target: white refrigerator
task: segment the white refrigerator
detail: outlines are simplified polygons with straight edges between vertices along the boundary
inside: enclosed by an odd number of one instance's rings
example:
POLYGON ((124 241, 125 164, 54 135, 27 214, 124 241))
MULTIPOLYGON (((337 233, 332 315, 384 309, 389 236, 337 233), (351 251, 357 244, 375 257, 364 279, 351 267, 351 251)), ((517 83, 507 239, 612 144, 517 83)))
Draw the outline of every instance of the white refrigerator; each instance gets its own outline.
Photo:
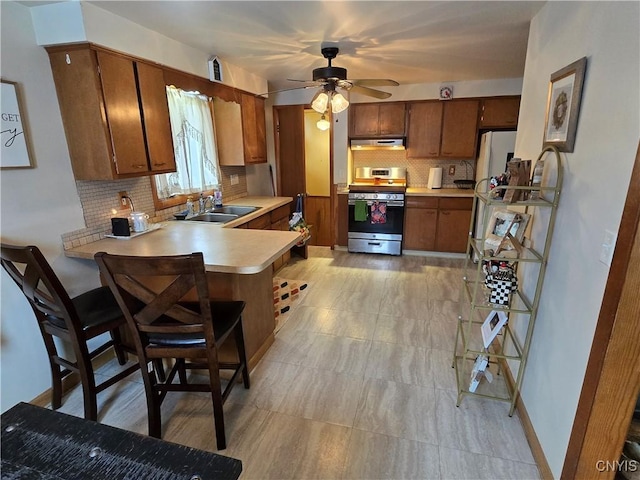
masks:
MULTIPOLYGON (((506 172, 506 166, 507 158, 511 158, 515 149, 516 132, 512 131, 504 132, 497 131, 493 132, 487 132, 482 135, 479 155, 476 164, 476 182, 489 177, 497 176, 506 172)), ((476 218, 476 228, 475 235, 478 239, 483 232, 479 231, 482 224, 484 210, 484 206, 482 202, 478 202, 478 210, 476 218)), ((482 188, 485 189, 487 185, 483 184, 482 188)))

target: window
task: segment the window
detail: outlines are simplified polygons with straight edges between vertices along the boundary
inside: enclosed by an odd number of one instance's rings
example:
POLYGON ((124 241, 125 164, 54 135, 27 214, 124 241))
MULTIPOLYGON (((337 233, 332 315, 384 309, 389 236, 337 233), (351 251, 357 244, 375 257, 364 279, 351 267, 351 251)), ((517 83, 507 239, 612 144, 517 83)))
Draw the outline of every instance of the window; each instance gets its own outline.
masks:
POLYGON ((164 208, 183 202, 185 195, 211 191, 220 181, 220 175, 216 147, 212 113, 212 104, 209 98, 196 92, 188 92, 172 86, 166 87, 177 172, 156 175, 154 184, 157 206, 164 208))

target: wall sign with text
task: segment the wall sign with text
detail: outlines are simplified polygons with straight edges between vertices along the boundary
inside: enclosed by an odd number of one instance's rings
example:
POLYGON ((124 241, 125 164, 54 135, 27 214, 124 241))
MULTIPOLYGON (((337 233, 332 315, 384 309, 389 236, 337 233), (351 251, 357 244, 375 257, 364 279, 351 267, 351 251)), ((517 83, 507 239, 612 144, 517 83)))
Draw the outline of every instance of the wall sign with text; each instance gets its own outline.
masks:
POLYGON ((1 82, 0 114, 1 124, 0 167, 5 168, 33 168, 28 142, 26 136, 24 120, 18 94, 16 83, 3 80, 1 82))

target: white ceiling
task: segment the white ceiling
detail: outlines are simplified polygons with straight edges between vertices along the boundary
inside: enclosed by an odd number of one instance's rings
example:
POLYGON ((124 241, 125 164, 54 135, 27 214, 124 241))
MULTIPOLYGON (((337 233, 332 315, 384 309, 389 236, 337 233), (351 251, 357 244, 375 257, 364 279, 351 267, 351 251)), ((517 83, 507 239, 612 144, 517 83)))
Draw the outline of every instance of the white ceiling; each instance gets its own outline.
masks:
POLYGON ((319 51, 323 42, 336 43, 341 51, 332 65, 348 68, 348 79, 377 78, 391 78, 403 84, 523 77, 530 20, 545 2, 527 1, 280 1, 132 1, 92 0, 88 2, 187 45, 218 56, 226 61, 267 79, 271 89, 299 86, 287 78, 311 80, 312 69, 328 64, 319 51))

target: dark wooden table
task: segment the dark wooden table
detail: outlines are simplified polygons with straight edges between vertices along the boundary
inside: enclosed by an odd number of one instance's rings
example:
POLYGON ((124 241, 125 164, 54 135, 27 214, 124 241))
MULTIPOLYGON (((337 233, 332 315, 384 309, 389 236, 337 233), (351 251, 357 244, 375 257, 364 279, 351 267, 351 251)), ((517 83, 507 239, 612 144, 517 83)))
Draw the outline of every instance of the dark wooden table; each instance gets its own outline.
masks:
POLYGON ((20 403, 1 415, 1 479, 92 480, 136 479, 155 480, 184 479, 189 480, 209 479, 234 480, 238 479, 243 468, 240 460, 168 442, 24 403, 20 403))

